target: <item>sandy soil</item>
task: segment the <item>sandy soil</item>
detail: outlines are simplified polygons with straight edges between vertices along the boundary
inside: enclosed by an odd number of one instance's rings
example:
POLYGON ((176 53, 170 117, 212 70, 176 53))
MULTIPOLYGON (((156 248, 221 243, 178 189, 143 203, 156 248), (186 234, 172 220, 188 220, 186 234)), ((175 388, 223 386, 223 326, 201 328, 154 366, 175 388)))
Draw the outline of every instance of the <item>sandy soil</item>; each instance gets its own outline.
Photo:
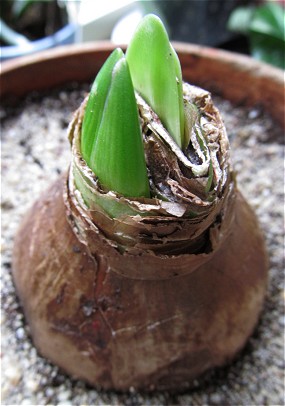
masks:
POLYGON ((30 339, 29 332, 11 280, 11 262, 13 238, 23 214, 37 197, 68 165, 70 152, 66 134, 66 128, 74 110, 78 107, 89 87, 74 84, 65 89, 54 90, 44 95, 31 94, 26 100, 4 106, 0 109, 2 145, 2 248, 2 405, 190 405, 263 405, 278 406, 284 404, 284 291, 283 280, 284 258, 283 197, 284 183, 282 169, 284 158, 283 133, 257 106, 247 110, 241 107, 234 108, 229 102, 216 98, 216 102, 222 112, 232 146, 232 159, 237 175, 239 187, 255 209, 265 234, 270 260, 270 275, 267 295, 262 316, 254 334, 236 361, 227 367, 211 372, 201 381, 195 381, 195 390, 179 395, 164 393, 149 395, 136 393, 122 394, 99 392, 80 381, 72 380, 47 361, 39 356, 30 339))

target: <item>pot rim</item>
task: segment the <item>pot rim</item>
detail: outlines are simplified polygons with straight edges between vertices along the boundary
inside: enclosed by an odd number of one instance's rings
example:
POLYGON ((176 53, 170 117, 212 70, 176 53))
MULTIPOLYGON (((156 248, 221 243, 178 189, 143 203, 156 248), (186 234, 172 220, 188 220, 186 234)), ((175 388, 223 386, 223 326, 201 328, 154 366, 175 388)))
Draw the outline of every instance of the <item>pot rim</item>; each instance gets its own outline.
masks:
MULTIPOLYGON (((238 104, 253 105, 262 105, 283 128, 285 127, 284 106, 284 71, 280 69, 256 60, 249 56, 209 47, 187 43, 173 42, 181 62, 183 76, 185 80, 211 91, 216 92, 226 99, 238 104)), ((22 97, 33 91, 45 90, 71 82, 92 82, 103 63, 112 51, 118 46, 108 41, 97 41, 80 44, 65 45, 37 53, 2 62, 0 76, 0 98, 22 97)), ((126 44, 120 47, 126 50, 126 44)))
MULTIPOLYGON (((281 80, 284 84, 284 71, 281 69, 260 61, 256 60, 249 56, 235 52, 189 43, 174 41, 172 43, 178 53, 189 53, 198 56, 198 55, 210 60, 222 60, 226 63, 230 63, 234 62, 237 68, 250 69, 257 68, 261 74, 265 72, 278 80, 281 80)), ((55 48, 41 51, 36 55, 27 55, 19 57, 15 59, 2 62, 1 76, 5 75, 8 71, 16 70, 23 66, 40 63, 41 60, 46 61, 66 55, 75 55, 79 56, 89 52, 103 51, 112 52, 115 48, 120 47, 126 50, 127 44, 117 45, 108 40, 106 41, 98 41, 75 44, 62 45, 55 48)), ((40 40, 33 42, 39 42, 40 40)))

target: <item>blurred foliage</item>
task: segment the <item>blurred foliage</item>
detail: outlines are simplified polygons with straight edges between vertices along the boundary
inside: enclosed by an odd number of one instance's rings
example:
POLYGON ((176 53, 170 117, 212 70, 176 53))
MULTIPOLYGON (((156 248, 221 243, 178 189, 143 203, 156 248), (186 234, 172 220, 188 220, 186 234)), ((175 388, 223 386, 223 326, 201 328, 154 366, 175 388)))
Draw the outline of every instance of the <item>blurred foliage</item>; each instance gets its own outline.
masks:
POLYGON ((68 21, 66 9, 64 8, 58 0, 48 0, 44 1, 32 0, 1 0, 0 15, 0 37, 1 45, 20 45, 28 41, 39 39, 52 34, 65 25, 68 21))
POLYGON ((7 23, 11 21, 15 21, 19 18, 23 17, 24 15, 29 9, 32 4, 38 2, 38 0, 1 0, 0 15, 2 19, 6 20, 7 23))
POLYGON ((268 63, 280 68, 285 69, 285 10, 281 5, 275 2, 268 2, 258 6, 240 7, 233 11, 228 22, 228 28, 232 31, 243 34, 248 37, 249 41, 250 49, 252 56, 257 59, 268 63))

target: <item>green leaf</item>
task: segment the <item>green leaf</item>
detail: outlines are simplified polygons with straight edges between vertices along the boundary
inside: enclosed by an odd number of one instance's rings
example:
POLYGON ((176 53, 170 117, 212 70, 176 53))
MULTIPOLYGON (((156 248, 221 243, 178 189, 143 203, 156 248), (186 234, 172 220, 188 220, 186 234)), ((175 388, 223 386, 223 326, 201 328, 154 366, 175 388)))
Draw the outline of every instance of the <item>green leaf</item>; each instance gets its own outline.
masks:
MULTIPOLYGON (((133 86, 127 62, 124 56, 121 56, 110 71, 110 65, 108 65, 100 75, 100 81, 98 78, 97 93, 100 98, 100 113, 96 112, 97 119, 95 139, 90 157, 90 162, 89 166, 98 177, 100 183, 105 189, 114 191, 128 197, 138 197, 140 196, 149 197, 150 193, 141 132, 139 121, 138 112, 133 86), (102 79, 104 86, 102 86, 104 93, 99 95, 99 88, 102 79)), ((94 98, 95 106, 96 108, 96 98, 94 98)))
POLYGON ((285 68, 285 39, 284 35, 285 29, 285 11, 280 5, 273 3, 268 3, 258 8, 254 14, 250 27, 250 41, 251 53, 255 58, 274 65, 280 68, 285 68))
POLYGON ((268 3, 258 8, 257 8, 253 16, 250 26, 250 31, 265 35, 274 38, 282 40, 284 43, 285 37, 284 38, 285 30, 285 13, 284 9, 281 5, 274 3, 268 3))
POLYGON ((179 60, 176 53, 171 45, 165 28, 161 20, 153 14, 149 14, 143 18, 136 31, 127 49, 126 57, 129 65, 134 86, 137 91, 141 95, 157 114, 166 128, 180 147, 181 148, 183 144, 184 130, 184 118, 182 90, 182 74, 179 60))
POLYGON ((107 95, 111 82, 113 68, 120 59, 124 57, 123 51, 119 48, 116 48, 108 58, 96 77, 91 89, 88 100, 83 121, 81 137, 81 152, 84 159, 89 166, 90 164, 90 158, 97 134, 104 108, 107 95))
POLYGON ((249 33, 250 26, 251 22, 255 9, 255 7, 237 7, 231 14, 227 24, 227 28, 231 31, 246 35, 249 33))
POLYGON ((250 36, 250 43, 251 53, 254 58, 259 60, 273 65, 281 69, 285 69, 285 44, 279 40, 275 38, 265 36, 260 34, 252 33, 250 36))
POLYGON ((241 33, 249 37, 250 48, 252 56, 257 59, 274 65, 280 68, 285 68, 285 35, 285 12, 283 7, 275 2, 270 2, 257 7, 238 7, 231 15, 228 24, 228 28, 233 31, 241 33))
POLYGON ((39 0, 17 0, 13 2, 12 9, 12 13, 15 20, 21 18, 33 3, 37 3, 35 2, 39 0))

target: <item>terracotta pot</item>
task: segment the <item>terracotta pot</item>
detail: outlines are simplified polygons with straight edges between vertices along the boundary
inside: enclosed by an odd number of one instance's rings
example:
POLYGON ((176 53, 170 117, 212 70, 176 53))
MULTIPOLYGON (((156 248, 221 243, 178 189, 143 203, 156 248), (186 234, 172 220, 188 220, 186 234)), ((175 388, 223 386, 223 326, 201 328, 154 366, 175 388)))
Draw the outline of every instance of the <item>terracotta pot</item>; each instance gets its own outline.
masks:
MULTIPOLYGON (((138 389, 182 389, 191 385, 192 380, 211 367, 223 365, 233 358, 244 345, 254 328, 261 310, 267 282, 267 261, 262 238, 255 215, 234 186, 218 226, 211 229, 215 246, 210 253, 188 254, 167 257, 143 253, 137 256, 134 268, 134 259, 127 255, 122 263, 120 255, 101 233, 91 231, 83 240, 73 226, 78 208, 67 199, 66 177, 62 177, 35 204, 24 220, 15 241, 13 268, 14 280, 27 317, 35 344, 42 354, 74 376, 85 379, 93 385, 107 389, 127 390, 132 386, 138 389), (152 265, 159 271, 154 274, 152 265), (53 252, 53 258, 46 255, 53 252)), ((262 104, 279 122, 283 123, 283 77, 279 70, 253 61, 249 58, 195 46, 176 44, 186 81, 214 90, 226 98, 244 104, 262 104)), ((10 62, 3 66, 1 81, 2 96, 22 96, 33 90, 42 90, 73 80, 92 80, 112 49, 112 45, 94 44, 60 49, 35 57, 10 62)), ((88 218, 82 218, 79 228, 87 231, 88 218)))
MULTIPOLYGON (((216 49, 187 44, 176 43, 175 46, 181 62, 184 80, 216 93, 238 104, 263 106, 284 128, 284 76, 283 71, 266 64, 258 62, 249 57, 216 49)), ((0 80, 0 93, 2 97, 9 96, 22 96, 34 90, 44 90, 71 81, 93 81, 97 72, 113 49, 113 45, 107 42, 98 42, 79 45, 60 47, 33 56, 29 56, 3 63, 0 80)))

